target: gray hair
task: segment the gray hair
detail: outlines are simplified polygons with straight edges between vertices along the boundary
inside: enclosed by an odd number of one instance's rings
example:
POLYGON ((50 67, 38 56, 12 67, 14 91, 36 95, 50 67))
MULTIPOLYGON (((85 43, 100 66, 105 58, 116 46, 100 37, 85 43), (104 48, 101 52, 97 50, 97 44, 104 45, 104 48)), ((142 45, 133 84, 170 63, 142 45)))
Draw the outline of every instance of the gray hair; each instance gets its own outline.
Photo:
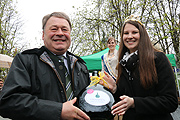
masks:
POLYGON ((54 12, 50 14, 44 16, 42 20, 42 29, 44 30, 46 24, 50 17, 54 16, 59 18, 63 18, 68 21, 69 24, 71 29, 72 29, 72 28, 69 16, 62 12, 54 12))

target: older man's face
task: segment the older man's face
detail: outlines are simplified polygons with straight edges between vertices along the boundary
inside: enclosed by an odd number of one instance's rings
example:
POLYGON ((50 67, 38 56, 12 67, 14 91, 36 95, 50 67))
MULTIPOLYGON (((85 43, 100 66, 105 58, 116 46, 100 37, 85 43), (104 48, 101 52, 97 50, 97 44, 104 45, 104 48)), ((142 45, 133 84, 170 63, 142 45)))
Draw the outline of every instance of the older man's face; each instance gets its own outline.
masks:
POLYGON ((71 31, 70 26, 67 20, 65 20, 65 19, 52 16, 47 22, 44 29, 42 38, 44 41, 45 46, 52 52, 58 55, 61 55, 65 53, 69 47, 71 43, 71 39, 70 35, 71 31))
POLYGON ((0 81, 0 91, 2 89, 3 85, 3 81, 1 79, 0 81))

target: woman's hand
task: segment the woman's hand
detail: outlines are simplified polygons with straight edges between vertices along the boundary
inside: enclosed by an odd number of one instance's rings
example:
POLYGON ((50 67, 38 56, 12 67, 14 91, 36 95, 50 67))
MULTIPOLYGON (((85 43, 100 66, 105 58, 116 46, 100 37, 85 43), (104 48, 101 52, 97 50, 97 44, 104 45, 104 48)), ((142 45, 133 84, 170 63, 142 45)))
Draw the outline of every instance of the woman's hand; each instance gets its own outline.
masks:
POLYGON ((134 99, 130 97, 123 95, 124 96, 120 96, 120 101, 111 107, 112 111, 111 113, 114 115, 116 114, 121 115, 125 114, 126 111, 130 108, 134 108, 135 107, 134 103, 134 99))
POLYGON ((107 84, 103 84, 105 83, 101 80, 99 81, 99 85, 100 84, 108 88, 109 88, 109 90, 113 93, 115 93, 117 89, 117 86, 115 80, 106 72, 104 72, 105 76, 103 78, 107 83, 107 84), (108 84, 108 86, 106 85, 108 84))

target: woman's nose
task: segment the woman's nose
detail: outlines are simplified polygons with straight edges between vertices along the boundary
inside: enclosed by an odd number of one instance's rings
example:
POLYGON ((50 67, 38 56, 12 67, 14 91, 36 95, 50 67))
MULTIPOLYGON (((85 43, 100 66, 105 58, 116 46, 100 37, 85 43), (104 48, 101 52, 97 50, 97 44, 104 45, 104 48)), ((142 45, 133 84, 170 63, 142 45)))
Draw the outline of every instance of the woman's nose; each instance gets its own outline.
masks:
POLYGON ((128 38, 132 38, 133 36, 130 32, 128 35, 128 38))

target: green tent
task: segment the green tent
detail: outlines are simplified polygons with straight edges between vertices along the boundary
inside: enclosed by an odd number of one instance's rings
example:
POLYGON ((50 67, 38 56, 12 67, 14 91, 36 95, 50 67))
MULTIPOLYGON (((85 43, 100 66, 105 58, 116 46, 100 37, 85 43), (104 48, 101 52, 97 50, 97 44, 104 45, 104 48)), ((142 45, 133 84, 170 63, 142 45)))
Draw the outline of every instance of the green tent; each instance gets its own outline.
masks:
POLYGON ((174 54, 166 54, 166 55, 168 58, 172 66, 173 68, 174 66, 174 71, 176 76, 176 80, 178 81, 176 81, 178 89, 179 95, 180 97, 180 88, 179 83, 180 79, 178 78, 177 71, 176 62, 174 54))
POLYGON ((174 55, 175 54, 166 54, 166 55, 168 58, 172 66, 175 67, 176 65, 176 61, 174 55))
MULTIPOLYGON (((85 56, 80 57, 86 62, 87 67, 89 71, 100 71, 102 67, 101 62, 101 56, 106 53, 108 52, 109 48, 107 48, 97 53, 85 56)), ((117 51, 119 47, 120 46, 116 46, 117 51)))

